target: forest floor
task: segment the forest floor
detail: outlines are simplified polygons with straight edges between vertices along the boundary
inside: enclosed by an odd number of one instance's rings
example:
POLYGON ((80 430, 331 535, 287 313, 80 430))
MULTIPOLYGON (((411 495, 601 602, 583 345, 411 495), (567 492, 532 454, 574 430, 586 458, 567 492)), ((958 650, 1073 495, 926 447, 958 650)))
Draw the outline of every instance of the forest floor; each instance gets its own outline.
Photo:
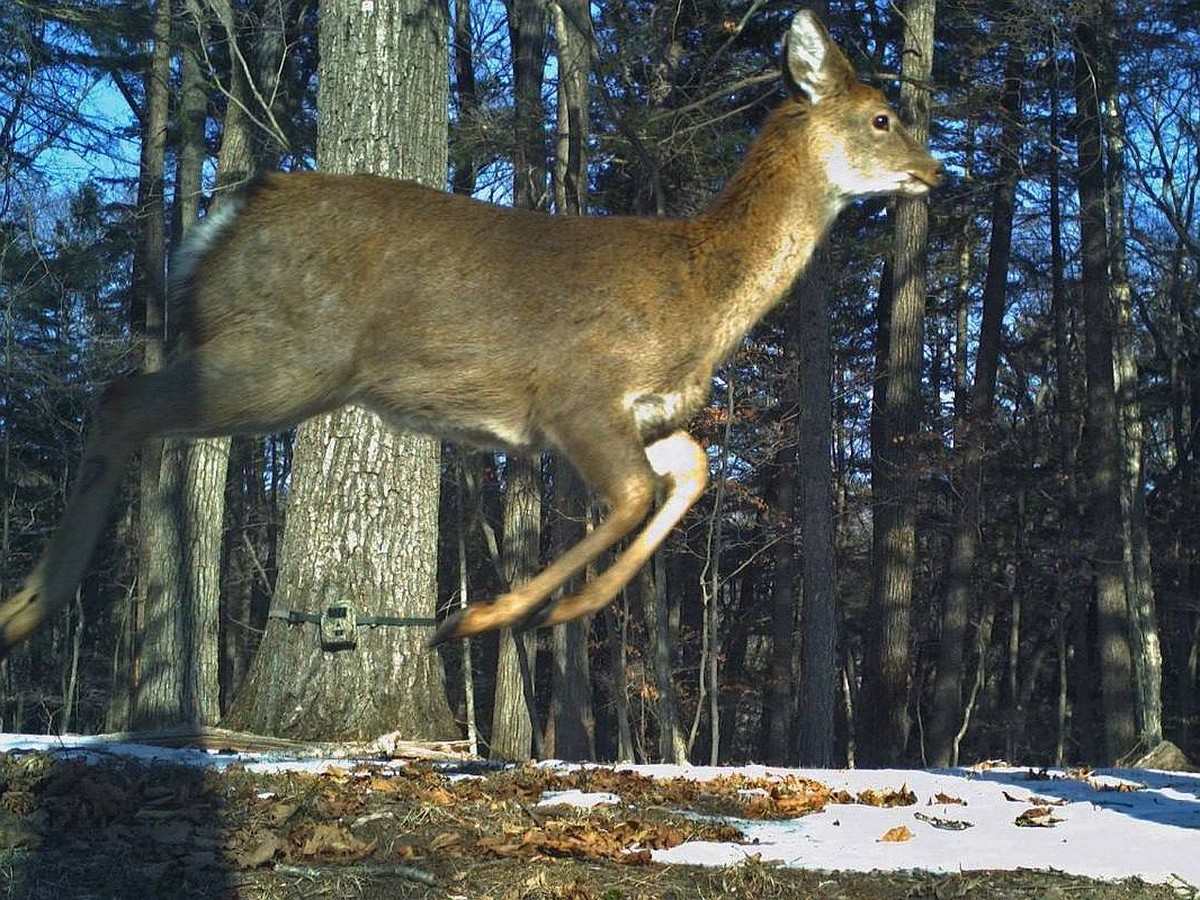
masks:
MULTIPOLYGON (((751 823, 791 822, 831 810, 849 825, 858 806, 895 811, 919 830, 922 822, 963 825, 942 815, 913 814, 913 808, 934 809, 905 787, 849 793, 800 776, 763 777, 734 770, 714 779, 652 777, 642 772, 601 768, 459 766, 452 772, 430 764, 330 765, 310 771, 258 771, 236 762, 218 768, 141 760, 90 751, 86 757, 37 750, 0 753, 0 898, 43 900, 66 898, 279 900, 283 898, 462 898, 466 900, 608 900, 711 898, 843 898, 847 900, 1066 898, 1141 900, 1200 896, 1189 884, 1148 884, 1139 880, 1099 881, 1039 869, 956 871, 950 873, 825 871, 765 862, 748 833, 751 823), (700 866, 654 861, 665 848, 725 847, 731 843, 743 850, 737 863, 700 866)), ((1028 796, 1007 818, 1034 815, 1030 828, 1062 822, 1052 806, 1031 808, 1028 796)), ((871 840, 904 842, 915 837, 905 826, 871 840)), ((967 803, 939 795, 938 804, 967 803)), ((1137 856, 1136 845, 1113 851, 1137 856)))

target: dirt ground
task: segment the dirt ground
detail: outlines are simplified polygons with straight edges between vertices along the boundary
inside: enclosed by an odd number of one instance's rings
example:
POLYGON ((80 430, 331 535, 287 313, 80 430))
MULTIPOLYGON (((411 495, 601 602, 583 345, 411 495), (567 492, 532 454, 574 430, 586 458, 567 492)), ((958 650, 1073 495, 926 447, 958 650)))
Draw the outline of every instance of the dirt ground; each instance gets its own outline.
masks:
POLYGON ((480 770, 477 778, 453 779, 424 764, 386 773, 374 768, 266 775, 139 763, 116 757, 97 764, 25 752, 0 755, 0 898, 27 900, 118 898, 277 900, 281 898, 463 898, 467 900, 684 900, 688 898, 826 898, 830 900, 930 900, 1010 898, 1124 900, 1196 897, 1196 893, 1133 881, 1113 885, 1046 872, 965 872, 953 875, 823 872, 781 868, 751 859, 731 868, 699 868, 653 864, 648 851, 694 839, 729 840, 740 832, 721 818, 785 818, 817 811, 828 801, 904 804, 903 794, 832 797, 826 787, 800 779, 763 786, 736 775, 719 784, 664 780, 606 770, 565 774, 535 769, 480 770), (630 805, 596 810, 535 806, 545 790, 573 788, 616 792, 630 805), (680 808, 704 815, 683 817, 680 808))

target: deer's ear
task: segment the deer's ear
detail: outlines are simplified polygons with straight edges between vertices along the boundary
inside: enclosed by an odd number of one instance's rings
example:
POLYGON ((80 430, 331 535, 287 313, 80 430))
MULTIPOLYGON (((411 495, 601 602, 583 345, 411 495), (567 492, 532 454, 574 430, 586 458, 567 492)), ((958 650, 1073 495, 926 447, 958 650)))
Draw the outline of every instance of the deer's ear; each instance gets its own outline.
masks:
POLYGON ((796 14, 789 29, 783 36, 782 47, 784 81, 790 92, 805 94, 811 103, 816 104, 831 96, 847 91, 858 79, 852 65, 833 43, 823 25, 811 11, 803 10, 796 14))

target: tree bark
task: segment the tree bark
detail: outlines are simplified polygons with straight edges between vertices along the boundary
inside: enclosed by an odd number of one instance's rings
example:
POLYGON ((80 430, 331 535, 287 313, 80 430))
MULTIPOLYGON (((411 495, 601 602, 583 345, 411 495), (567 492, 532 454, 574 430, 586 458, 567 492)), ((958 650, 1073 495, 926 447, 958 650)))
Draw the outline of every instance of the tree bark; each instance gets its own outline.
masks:
MULTIPOLYGON (((140 460, 140 484, 142 555, 140 559, 135 623, 129 718, 129 727, 145 728, 192 720, 201 714, 185 699, 193 655, 181 604, 175 592, 186 538, 174 529, 173 511, 161 490, 162 441, 152 441, 143 448, 140 460)), ((159 0, 153 11, 151 64, 145 79, 145 104, 142 114, 142 140, 139 186, 139 236, 134 265, 135 292, 144 304, 144 372, 161 370, 165 356, 166 249, 165 160, 169 107, 172 9, 170 0, 159 0)))
POLYGON ((558 0, 550 5, 553 10, 559 72, 558 93, 558 147, 555 159, 555 198, 559 214, 583 214, 587 211, 588 199, 587 142, 590 131, 588 113, 588 79, 593 42, 589 3, 584 0, 558 0))
POLYGON ((1082 285, 1081 290, 1085 327, 1086 410, 1085 443, 1089 480, 1092 566, 1097 614, 1100 681, 1103 712, 1104 760, 1110 764, 1134 747, 1135 735, 1128 605, 1122 560, 1121 486, 1119 418, 1114 381, 1114 322, 1110 289, 1110 258, 1107 227, 1102 123, 1097 72, 1105 71, 1110 61, 1096 27, 1108 19, 1104 10, 1107 0, 1090 3, 1076 29, 1075 90, 1079 134, 1078 145, 1082 285))
POLYGON ((787 320, 783 364, 785 370, 780 400, 785 417, 773 463, 774 472, 770 489, 771 518, 776 540, 772 549, 774 577, 770 592, 771 614, 771 651, 769 677, 765 686, 763 715, 765 736, 764 761, 774 765, 787 765, 793 753, 793 713, 796 709, 794 662, 798 616, 796 564, 799 532, 797 519, 798 437, 810 428, 819 428, 821 424, 809 422, 806 408, 799 402, 799 356, 802 340, 798 332, 798 307, 809 297, 800 295, 805 289, 798 284, 787 320))
MULTIPOLYGON (((511 629, 506 629, 498 635, 499 642, 489 755, 494 758, 517 760, 530 759, 533 749, 535 722, 533 665, 536 658, 537 636, 535 632, 513 633, 511 629)), ((504 472, 506 485, 501 556, 503 569, 508 589, 516 588, 533 577, 539 566, 541 530, 541 491, 540 460, 524 454, 509 454, 504 472)))
MULTIPOLYGON (((591 698, 590 663, 587 650, 591 619, 556 625, 552 632, 551 710, 545 752, 557 758, 575 760, 595 758, 595 726, 591 698)), ((590 520, 588 491, 582 480, 560 455, 554 458, 554 557, 558 557, 582 538, 590 520)), ((563 590, 568 593, 577 582, 573 578, 563 590)), ((594 570, 589 566, 583 577, 594 577, 594 570)))
MULTIPOLYGON (((882 417, 873 439, 873 542, 871 620, 864 684, 865 727, 859 729, 859 750, 864 764, 893 765, 904 759, 909 729, 909 651, 911 610, 916 552, 916 446, 921 420, 920 378, 923 352, 923 320, 926 293, 925 262, 929 214, 924 200, 903 199, 897 201, 895 254, 892 264, 892 297, 888 326, 885 400, 876 412, 882 417)), ((908 0, 903 8, 905 25, 901 103, 915 140, 926 141, 929 127, 928 84, 932 66, 935 0, 908 0)))
POLYGON ((545 67, 546 5, 538 0, 505 0, 512 51, 514 74, 514 109, 515 129, 513 153, 514 179, 513 205, 518 208, 547 209, 546 170, 547 155, 541 92, 545 67))
MULTIPOLYGON (((437 520, 440 446, 429 437, 396 434, 363 410, 349 409, 305 423, 297 432, 291 498, 272 613, 317 612, 334 602, 351 602, 360 613, 432 618, 436 601, 437 520)), ((320 40, 318 161, 327 172, 369 171, 442 185, 446 177, 448 58, 446 9, 441 3, 413 0, 388 4, 360 4, 337 0, 320 6, 320 40)), ((235 727, 301 738, 362 738, 397 729, 414 738, 447 738, 458 733, 446 699, 439 656, 424 649, 425 628, 359 628, 355 650, 322 651, 314 625, 290 626, 272 617, 248 678, 229 717, 235 727)))
MULTIPOLYGON (((1107 125, 1106 164, 1113 298, 1115 305, 1115 389, 1119 408, 1122 482, 1123 562, 1130 614, 1139 737, 1145 748, 1153 748, 1162 741, 1162 655, 1158 628, 1146 510, 1143 459, 1144 434, 1136 352, 1136 329, 1133 319, 1133 289, 1130 283, 1126 251, 1127 230, 1125 223, 1125 130, 1124 117, 1115 64, 1103 81, 1107 125)), ((1115 48, 1110 24, 1109 39, 1115 48)))
POLYGON ((688 743, 681 726, 671 663, 671 631, 669 620, 667 583, 668 569, 665 550, 661 548, 655 553, 652 571, 645 571, 641 579, 643 604, 647 629, 647 643, 653 674, 653 706, 657 716, 659 761, 670 763, 682 763, 688 760, 688 743))

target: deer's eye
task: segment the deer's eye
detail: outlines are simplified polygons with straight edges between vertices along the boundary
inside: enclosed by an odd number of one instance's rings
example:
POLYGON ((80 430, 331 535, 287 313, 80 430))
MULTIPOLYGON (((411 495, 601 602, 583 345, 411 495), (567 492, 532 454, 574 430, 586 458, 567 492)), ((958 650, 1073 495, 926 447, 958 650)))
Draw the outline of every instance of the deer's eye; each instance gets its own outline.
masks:
POLYGON ((891 118, 889 115, 880 113, 874 117, 871 124, 874 129, 881 132, 888 132, 891 128, 891 118))

